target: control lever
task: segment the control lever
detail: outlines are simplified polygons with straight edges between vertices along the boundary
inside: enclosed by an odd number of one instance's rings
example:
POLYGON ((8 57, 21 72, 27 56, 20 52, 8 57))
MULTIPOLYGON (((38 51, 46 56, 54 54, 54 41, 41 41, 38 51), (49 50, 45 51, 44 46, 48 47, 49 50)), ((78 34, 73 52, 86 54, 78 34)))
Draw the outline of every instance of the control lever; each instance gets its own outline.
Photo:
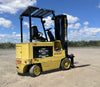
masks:
POLYGON ((52 29, 53 28, 49 28, 44 31, 48 31, 52 29))

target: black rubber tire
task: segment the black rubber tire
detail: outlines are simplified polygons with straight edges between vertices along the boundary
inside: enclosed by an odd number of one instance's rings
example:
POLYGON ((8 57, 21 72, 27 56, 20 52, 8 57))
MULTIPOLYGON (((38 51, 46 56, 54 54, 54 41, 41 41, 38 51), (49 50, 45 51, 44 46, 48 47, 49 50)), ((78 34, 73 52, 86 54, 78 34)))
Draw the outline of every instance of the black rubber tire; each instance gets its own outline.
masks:
POLYGON ((70 69, 71 63, 69 59, 68 58, 64 58, 61 62, 61 69, 66 70, 70 69), (64 67, 66 60, 68 64, 66 68, 65 65, 64 67))
POLYGON ((17 72, 18 75, 24 75, 21 73, 17 72))
POLYGON ((41 67, 38 65, 34 65, 30 68, 29 73, 30 75, 34 77, 39 76, 41 73, 41 67), (36 74, 34 73, 35 67, 39 67, 40 69, 40 70, 39 74, 36 74))

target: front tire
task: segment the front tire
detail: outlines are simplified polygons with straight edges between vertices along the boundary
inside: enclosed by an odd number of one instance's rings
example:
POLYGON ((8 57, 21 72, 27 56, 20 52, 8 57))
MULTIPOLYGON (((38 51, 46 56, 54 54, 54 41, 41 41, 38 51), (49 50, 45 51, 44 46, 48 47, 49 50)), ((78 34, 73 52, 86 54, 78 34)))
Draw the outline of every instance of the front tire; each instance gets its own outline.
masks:
POLYGON ((30 68, 29 72, 31 76, 35 76, 35 77, 40 75, 41 71, 41 69, 39 65, 34 65, 30 68))
POLYGON ((71 63, 69 59, 67 58, 66 58, 62 60, 61 65, 61 69, 66 70, 70 69, 71 63))

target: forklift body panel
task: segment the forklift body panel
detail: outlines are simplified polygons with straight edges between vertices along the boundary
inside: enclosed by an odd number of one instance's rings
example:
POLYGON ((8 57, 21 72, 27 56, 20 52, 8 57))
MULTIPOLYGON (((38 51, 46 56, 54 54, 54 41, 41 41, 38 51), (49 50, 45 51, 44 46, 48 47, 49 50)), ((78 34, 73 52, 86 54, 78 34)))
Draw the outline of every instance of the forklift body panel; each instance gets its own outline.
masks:
POLYGON ((41 64, 42 68, 42 71, 45 71, 59 68, 60 66, 61 61, 64 57, 65 59, 65 52, 62 48, 61 50, 61 46, 60 48, 61 44, 60 41, 57 41, 53 42, 45 42, 47 43, 43 42, 28 43, 24 43, 16 44, 16 67, 18 72, 21 73, 25 73, 27 70, 27 66, 35 64, 41 64), (56 51, 55 49, 56 47, 60 47, 58 48, 60 50, 56 51))

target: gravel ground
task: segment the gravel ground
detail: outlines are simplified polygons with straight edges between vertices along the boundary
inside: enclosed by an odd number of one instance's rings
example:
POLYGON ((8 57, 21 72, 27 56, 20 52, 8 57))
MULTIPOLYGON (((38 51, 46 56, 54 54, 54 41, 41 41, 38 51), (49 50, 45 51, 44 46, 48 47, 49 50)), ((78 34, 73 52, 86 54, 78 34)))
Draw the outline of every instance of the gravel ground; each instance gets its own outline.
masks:
POLYGON ((69 53, 74 53, 75 57, 75 68, 69 70, 63 71, 59 69, 46 72, 42 73, 40 76, 33 78, 35 77, 32 77, 27 73, 22 76, 23 75, 18 75, 16 71, 15 58, 15 50, 13 49, 6 49, 4 50, 0 49, 0 87, 100 87, 100 56, 100 48, 93 47, 95 48, 69 48, 69 53))

